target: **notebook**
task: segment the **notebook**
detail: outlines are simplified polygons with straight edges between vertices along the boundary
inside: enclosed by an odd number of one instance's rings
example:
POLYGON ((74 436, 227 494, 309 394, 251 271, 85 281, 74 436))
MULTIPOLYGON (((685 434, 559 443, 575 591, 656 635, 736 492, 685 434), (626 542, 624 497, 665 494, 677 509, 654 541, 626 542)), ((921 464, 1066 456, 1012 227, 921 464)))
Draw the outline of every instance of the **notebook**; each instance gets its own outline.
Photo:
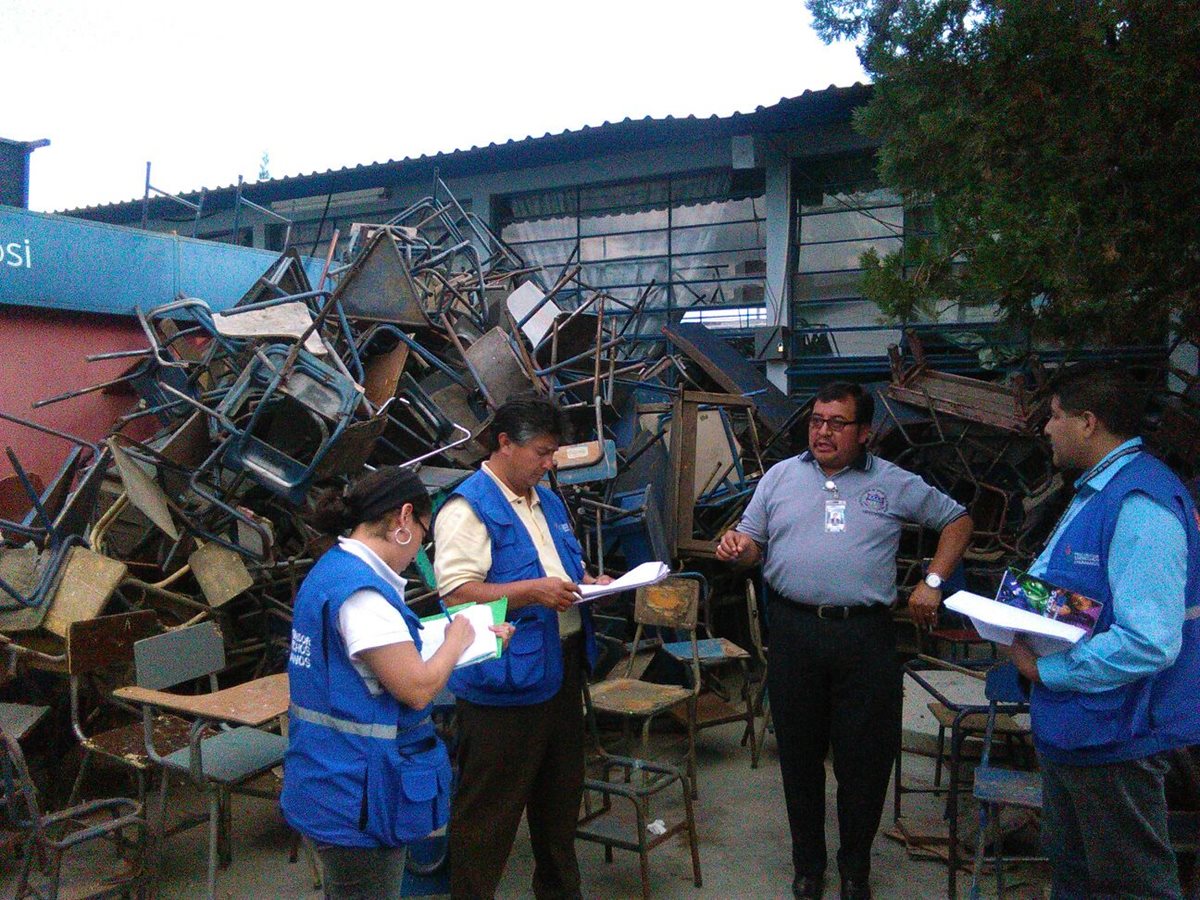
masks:
MULTIPOLYGON (((508 597, 503 597, 489 604, 465 604, 447 609, 449 616, 465 615, 474 627, 474 640, 460 656, 454 668, 460 668, 500 657, 504 642, 488 627, 504 622, 507 610, 508 597)), ((421 619, 422 628, 421 635, 422 646, 420 653, 423 660, 428 661, 445 642, 445 634, 450 622, 444 613, 439 613, 421 619)))

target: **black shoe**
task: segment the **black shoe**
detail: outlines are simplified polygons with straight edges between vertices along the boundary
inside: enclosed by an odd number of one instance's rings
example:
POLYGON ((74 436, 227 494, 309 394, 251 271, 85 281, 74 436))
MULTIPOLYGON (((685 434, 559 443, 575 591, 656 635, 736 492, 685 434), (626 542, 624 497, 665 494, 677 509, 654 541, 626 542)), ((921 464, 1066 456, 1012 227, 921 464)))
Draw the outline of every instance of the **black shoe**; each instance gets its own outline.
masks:
POLYGON ((797 875, 793 881, 792 886, 793 896, 799 900, 821 900, 824 888, 824 876, 797 875))
POLYGON ((841 900, 871 900, 872 896, 867 875, 841 875, 841 900))

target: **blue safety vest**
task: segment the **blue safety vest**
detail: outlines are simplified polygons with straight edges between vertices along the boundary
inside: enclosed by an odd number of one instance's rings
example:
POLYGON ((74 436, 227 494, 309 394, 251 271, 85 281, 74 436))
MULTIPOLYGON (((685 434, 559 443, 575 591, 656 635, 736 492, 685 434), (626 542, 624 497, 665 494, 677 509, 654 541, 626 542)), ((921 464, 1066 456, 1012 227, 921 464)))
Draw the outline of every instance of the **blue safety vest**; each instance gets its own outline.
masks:
POLYGON ((1186 609, 1181 650, 1175 662, 1163 671, 1119 687, 1100 692, 1054 691, 1040 685, 1034 686, 1031 698, 1032 727, 1039 751, 1052 760, 1066 765, 1092 765, 1142 758, 1155 753, 1200 743, 1200 518, 1186 488, 1164 463, 1142 452, 1118 472, 1101 491, 1088 500, 1057 540, 1043 579, 1104 603, 1094 634, 1104 632, 1113 624, 1114 608, 1107 573, 1108 552, 1122 502, 1130 492, 1141 491, 1171 511, 1182 524, 1187 538, 1186 609))
MULTIPOLYGON (((491 706, 526 706, 550 700, 561 687, 563 671, 557 612, 538 603, 510 611, 507 620, 517 627, 502 657, 455 671, 449 686, 455 695, 477 704, 491 706)), ((486 582, 496 584, 546 577, 536 548, 526 528, 492 477, 479 470, 458 487, 454 494, 465 498, 487 530, 491 549, 491 565, 486 582)), ((569 578, 578 583, 584 575, 582 548, 573 534, 564 503, 554 492, 540 486, 536 488, 555 548, 569 578)), ((588 666, 594 665, 597 653, 590 610, 586 604, 580 608, 588 666)))
POLYGON ((288 666, 290 694, 289 738, 281 803, 288 824, 315 842, 350 847, 398 846, 426 836, 448 820, 451 771, 446 749, 434 733, 429 706, 413 710, 385 691, 373 697, 351 662, 337 628, 340 607, 350 595, 361 589, 375 590, 402 614, 420 651, 420 623, 394 588, 354 555, 336 546, 323 555, 302 583, 294 607, 291 653, 288 666))

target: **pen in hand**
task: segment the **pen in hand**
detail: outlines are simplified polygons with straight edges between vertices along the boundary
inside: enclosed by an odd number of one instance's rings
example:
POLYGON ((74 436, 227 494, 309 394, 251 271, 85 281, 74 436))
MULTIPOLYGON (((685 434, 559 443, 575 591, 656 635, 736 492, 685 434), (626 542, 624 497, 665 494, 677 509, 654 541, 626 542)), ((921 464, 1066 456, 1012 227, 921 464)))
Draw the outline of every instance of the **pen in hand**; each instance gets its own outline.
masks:
POLYGON ((441 610, 445 616, 448 622, 452 622, 452 617, 451 617, 445 604, 443 600, 439 596, 438 600, 438 604, 441 610))

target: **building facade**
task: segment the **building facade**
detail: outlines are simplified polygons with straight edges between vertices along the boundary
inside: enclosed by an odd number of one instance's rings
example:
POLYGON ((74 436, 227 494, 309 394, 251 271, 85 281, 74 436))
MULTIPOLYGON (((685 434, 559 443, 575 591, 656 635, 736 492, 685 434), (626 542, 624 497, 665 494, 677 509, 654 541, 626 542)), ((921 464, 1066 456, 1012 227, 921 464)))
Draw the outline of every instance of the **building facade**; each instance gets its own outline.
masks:
MULTIPOLYGON (((567 266, 579 264, 581 282, 630 306, 643 299, 642 332, 649 337, 670 320, 703 321, 763 364, 774 383, 798 393, 833 374, 869 379, 886 377, 888 345, 900 341, 900 327, 880 320, 878 310, 861 296, 859 256, 870 247, 884 255, 919 227, 920 217, 876 182, 873 146, 851 126, 852 111, 869 99, 869 85, 821 90, 727 117, 631 120, 497 145, 185 194, 198 211, 165 197, 75 210, 67 214, 114 224, 144 224, 153 229, 281 251, 286 239, 303 254, 326 255, 335 230, 344 244, 353 222, 384 222, 434 190, 435 176, 530 265, 544 266, 544 280, 552 284, 567 266)), ((987 311, 939 328, 970 330, 988 321, 987 311)))

